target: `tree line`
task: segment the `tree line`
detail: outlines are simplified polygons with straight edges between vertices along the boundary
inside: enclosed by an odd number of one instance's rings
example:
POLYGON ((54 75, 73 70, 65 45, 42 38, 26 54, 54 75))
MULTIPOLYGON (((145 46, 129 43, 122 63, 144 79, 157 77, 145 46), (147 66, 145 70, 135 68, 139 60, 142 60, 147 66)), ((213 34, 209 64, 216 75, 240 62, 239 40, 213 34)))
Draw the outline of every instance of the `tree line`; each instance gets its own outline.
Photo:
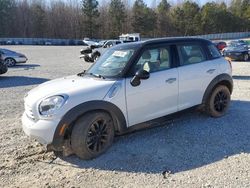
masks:
POLYGON ((49 38, 79 39, 84 37, 104 39, 109 38, 116 38, 123 33, 140 33, 144 37, 186 36, 195 35, 216 33, 235 32, 242 32, 250 30, 250 0, 233 0, 228 4, 222 1, 219 3, 213 2, 209 2, 201 6, 194 1, 184 1, 174 6, 166 0, 161 0, 157 6, 150 7, 142 0, 136 0, 131 5, 128 0, 104 0, 100 1, 94 0, 57 0, 53 1, 41 0, 0 0, 0 37, 49 38))

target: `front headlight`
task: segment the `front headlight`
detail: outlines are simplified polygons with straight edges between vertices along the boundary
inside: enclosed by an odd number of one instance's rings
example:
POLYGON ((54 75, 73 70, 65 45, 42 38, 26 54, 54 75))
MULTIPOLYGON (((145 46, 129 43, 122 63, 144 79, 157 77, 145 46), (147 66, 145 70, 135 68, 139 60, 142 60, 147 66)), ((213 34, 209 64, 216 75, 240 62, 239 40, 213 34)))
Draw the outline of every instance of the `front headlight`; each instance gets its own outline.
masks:
POLYGON ((39 108, 39 112, 42 116, 49 117, 53 116, 56 112, 59 109, 64 105, 68 97, 69 96, 63 95, 59 95, 57 96, 53 96, 45 99, 40 103, 39 108))

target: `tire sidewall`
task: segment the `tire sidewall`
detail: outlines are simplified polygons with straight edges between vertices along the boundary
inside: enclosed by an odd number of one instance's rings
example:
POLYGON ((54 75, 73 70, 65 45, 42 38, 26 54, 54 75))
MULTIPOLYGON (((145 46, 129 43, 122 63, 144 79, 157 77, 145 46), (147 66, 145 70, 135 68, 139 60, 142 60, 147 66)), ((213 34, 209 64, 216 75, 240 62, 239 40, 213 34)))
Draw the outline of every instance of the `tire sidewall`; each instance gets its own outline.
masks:
POLYGON ((79 157, 86 160, 95 158, 107 151, 108 148, 112 145, 114 137, 114 127, 112 119, 109 114, 108 114, 104 112, 92 112, 94 113, 89 113, 80 118, 75 124, 71 135, 71 141, 72 149, 78 157, 79 157), (94 152, 90 151, 87 145, 86 141, 88 133, 92 123, 101 118, 105 118, 108 122, 108 128, 110 132, 107 142, 105 146, 102 150, 98 152, 94 152))
POLYGON ((209 113, 212 117, 220 117, 224 115, 227 111, 230 105, 231 97, 230 91, 229 90, 226 86, 220 85, 221 86, 217 86, 213 91, 210 96, 208 103, 209 113), (215 110, 214 103, 215 98, 218 93, 219 92, 221 91, 225 94, 227 95, 227 105, 223 111, 221 112, 217 112, 219 111, 215 110))
POLYGON ((248 61, 249 57, 249 55, 248 54, 244 54, 243 60, 246 61, 248 61))
POLYGON ((15 66, 16 62, 13 58, 8 58, 4 60, 4 63, 7 65, 5 66, 11 67, 15 66), (13 63, 10 65, 8 65, 6 61, 8 60, 12 60, 13 63))

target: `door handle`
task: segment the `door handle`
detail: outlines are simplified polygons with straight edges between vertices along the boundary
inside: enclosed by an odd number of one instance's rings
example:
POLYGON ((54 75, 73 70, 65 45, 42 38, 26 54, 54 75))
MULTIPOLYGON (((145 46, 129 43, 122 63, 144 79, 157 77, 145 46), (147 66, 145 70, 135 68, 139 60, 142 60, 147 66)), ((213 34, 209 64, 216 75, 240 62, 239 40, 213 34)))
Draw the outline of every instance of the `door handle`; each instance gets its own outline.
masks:
POLYGON ((170 84, 176 81, 178 79, 174 78, 170 78, 165 81, 165 82, 170 84))
POLYGON ((212 74, 216 69, 211 69, 207 70, 208 75, 209 74, 212 74))

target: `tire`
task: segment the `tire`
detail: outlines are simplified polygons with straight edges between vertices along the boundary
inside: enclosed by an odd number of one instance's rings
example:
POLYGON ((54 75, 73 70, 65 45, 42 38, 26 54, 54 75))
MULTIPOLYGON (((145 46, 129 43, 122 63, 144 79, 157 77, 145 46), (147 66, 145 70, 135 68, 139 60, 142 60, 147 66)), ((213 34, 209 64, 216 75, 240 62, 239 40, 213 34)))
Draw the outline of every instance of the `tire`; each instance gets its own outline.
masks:
POLYGON ((226 86, 222 85, 219 85, 213 90, 207 102, 206 106, 206 110, 209 115, 213 117, 220 117, 224 115, 227 111, 229 107, 231 98, 231 95, 229 90, 226 86))
POLYGON ((246 61, 248 61, 249 57, 249 55, 248 54, 244 54, 243 56, 243 60, 246 61))
POLYGON ((15 66, 16 62, 15 59, 11 58, 7 58, 4 60, 4 64, 8 66, 8 67, 12 67, 15 66))
POLYGON ((95 62, 99 59, 100 55, 99 53, 95 53, 93 56, 93 61, 95 62))
POLYGON ((87 114, 82 117, 75 123, 71 136, 71 144, 73 152, 80 158, 86 160, 92 159, 97 157, 106 151, 112 144, 114 137, 114 127, 112 119, 107 113, 103 112, 92 112, 87 114))
POLYGON ((8 71, 8 67, 4 64, 0 62, 0 75, 6 73, 8 71))

